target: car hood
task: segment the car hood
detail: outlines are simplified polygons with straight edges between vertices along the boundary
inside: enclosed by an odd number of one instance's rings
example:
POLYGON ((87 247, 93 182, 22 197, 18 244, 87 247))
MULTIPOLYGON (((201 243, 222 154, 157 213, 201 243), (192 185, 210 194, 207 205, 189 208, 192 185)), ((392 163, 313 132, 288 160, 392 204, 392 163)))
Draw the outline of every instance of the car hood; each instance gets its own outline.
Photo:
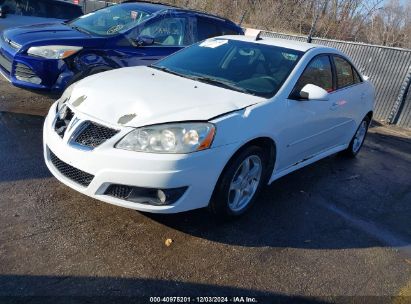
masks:
POLYGON ((61 22, 55 23, 38 24, 7 29, 4 33, 7 38, 23 46, 31 44, 41 44, 44 42, 49 42, 55 45, 61 43, 80 43, 86 39, 91 37, 89 35, 78 31, 74 29, 69 26, 61 22))
POLYGON ((4 30, 8 28, 13 28, 13 27, 29 25, 44 23, 57 22, 61 22, 64 20, 52 18, 29 17, 18 18, 14 18, 14 16, 8 16, 0 21, 0 31, 4 30))
POLYGON ((73 108, 99 121, 114 125, 121 125, 135 127, 160 123, 184 121, 205 121, 225 113, 241 109, 265 100, 264 98, 254 96, 214 86, 174 75, 147 67, 140 66, 115 70, 91 76, 79 82, 74 87, 69 102, 73 108))

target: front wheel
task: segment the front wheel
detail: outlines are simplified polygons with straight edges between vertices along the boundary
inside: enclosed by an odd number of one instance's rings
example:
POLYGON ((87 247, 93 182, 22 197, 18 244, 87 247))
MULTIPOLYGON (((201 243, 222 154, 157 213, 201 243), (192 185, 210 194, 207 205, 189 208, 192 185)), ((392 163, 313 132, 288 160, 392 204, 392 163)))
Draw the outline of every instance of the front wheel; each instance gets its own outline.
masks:
POLYGON ((246 148, 233 158, 226 167, 221 176, 216 186, 209 206, 210 211, 219 218, 233 218, 243 214, 252 206, 260 193, 262 188, 266 181, 267 155, 262 148, 255 146, 251 146, 246 148))
POLYGON ((367 134, 370 123, 370 120, 368 116, 363 119, 358 128, 348 147, 344 152, 345 155, 349 157, 354 157, 358 154, 362 147, 367 134))

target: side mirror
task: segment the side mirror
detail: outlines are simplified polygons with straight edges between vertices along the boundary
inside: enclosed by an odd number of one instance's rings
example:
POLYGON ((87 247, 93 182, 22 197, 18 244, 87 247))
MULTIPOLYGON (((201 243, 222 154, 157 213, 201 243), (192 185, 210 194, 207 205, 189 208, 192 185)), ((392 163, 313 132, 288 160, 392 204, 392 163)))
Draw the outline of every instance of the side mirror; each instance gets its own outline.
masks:
POLYGON ((140 47, 141 46, 148 46, 153 45, 155 41, 153 37, 147 36, 139 36, 136 41, 136 45, 140 47))
POLYGON ((0 5, 0 18, 5 18, 9 11, 9 9, 7 5, 0 5))
POLYGON ((325 101, 329 100, 329 94, 327 91, 320 87, 312 84, 306 84, 302 89, 299 94, 300 96, 303 100, 316 100, 325 101))

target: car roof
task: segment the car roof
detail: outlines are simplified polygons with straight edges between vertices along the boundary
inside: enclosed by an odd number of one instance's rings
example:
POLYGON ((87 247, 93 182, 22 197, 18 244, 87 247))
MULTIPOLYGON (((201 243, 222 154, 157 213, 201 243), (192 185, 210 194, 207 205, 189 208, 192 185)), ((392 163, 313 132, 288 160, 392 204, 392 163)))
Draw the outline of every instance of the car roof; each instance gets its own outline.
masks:
POLYGON ((235 24, 235 23, 230 20, 226 18, 215 15, 205 12, 193 9, 185 8, 169 4, 165 4, 160 2, 154 2, 147 0, 127 0, 122 2, 119 4, 123 4, 132 3, 140 5, 142 10, 144 10, 149 13, 153 13, 164 10, 176 10, 182 12, 186 12, 195 13, 201 16, 211 18, 224 22, 229 22, 235 24))
POLYGON ((297 41, 293 40, 289 40, 278 38, 262 37, 256 41, 256 37, 251 36, 231 35, 229 36, 221 36, 216 38, 224 38, 232 40, 245 41, 260 44, 277 46, 299 51, 303 52, 307 52, 307 51, 315 48, 319 48, 327 50, 334 52, 338 51, 333 48, 327 47, 310 43, 297 41))

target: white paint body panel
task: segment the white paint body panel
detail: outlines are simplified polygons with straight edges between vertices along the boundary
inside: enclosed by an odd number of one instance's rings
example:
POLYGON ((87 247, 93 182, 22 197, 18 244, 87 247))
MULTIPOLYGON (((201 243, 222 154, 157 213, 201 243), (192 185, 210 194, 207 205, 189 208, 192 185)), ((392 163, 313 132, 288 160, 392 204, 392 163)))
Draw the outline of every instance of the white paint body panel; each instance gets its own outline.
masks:
MULTIPOLYGON (((309 44, 285 41, 277 39, 266 39, 254 43, 272 44, 301 50, 306 52, 276 95, 269 100, 205 84, 145 67, 125 68, 88 77, 76 85, 70 99, 70 107, 80 121, 88 120, 119 129, 119 133, 92 151, 83 151, 66 143, 70 132, 62 139, 55 133, 53 126, 57 105, 52 106, 44 124, 44 142, 46 163, 52 173, 63 183, 84 194, 109 203, 146 212, 163 213, 175 213, 207 206, 219 177, 228 161, 244 145, 255 138, 266 137, 272 139, 276 146, 275 166, 269 182, 316 161, 346 148, 363 118, 373 109, 374 97, 374 88, 368 81, 330 93, 327 100, 296 101, 288 98, 304 68, 314 56, 323 53, 343 54, 336 50, 309 44), (159 154, 125 151, 114 148, 115 143, 136 127, 161 123, 198 120, 214 122, 217 131, 211 149, 189 154, 159 154), (110 183, 152 188, 173 188, 189 186, 187 192, 173 205, 160 207, 134 203, 102 195, 110 183), (82 187, 63 176, 51 163, 46 146, 64 162, 95 176, 89 187, 82 187), (137 115, 123 126, 117 122, 122 116, 133 114, 137 115), (75 106, 75 100, 83 95, 88 97, 80 104, 75 106)), ((253 41, 248 37, 236 37, 230 39, 253 41)))

